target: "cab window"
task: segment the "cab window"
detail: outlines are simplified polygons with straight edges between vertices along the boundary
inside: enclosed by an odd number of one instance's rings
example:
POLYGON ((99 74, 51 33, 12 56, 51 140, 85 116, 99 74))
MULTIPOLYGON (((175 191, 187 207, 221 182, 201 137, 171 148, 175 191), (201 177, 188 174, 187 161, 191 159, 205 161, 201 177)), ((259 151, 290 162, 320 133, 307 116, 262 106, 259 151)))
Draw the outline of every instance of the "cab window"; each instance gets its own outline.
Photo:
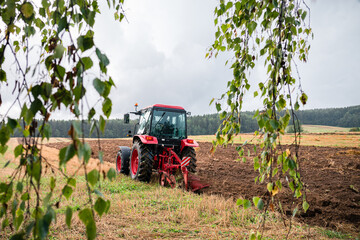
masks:
POLYGON ((182 139, 186 138, 186 125, 185 118, 186 120, 185 112, 171 111, 167 111, 155 109, 153 113, 153 117, 151 125, 151 135, 157 137, 171 139, 182 139))
POLYGON ((146 134, 149 128, 150 124, 150 115, 151 111, 149 110, 148 110, 140 116, 139 127, 137 133, 139 135, 141 135, 146 134))

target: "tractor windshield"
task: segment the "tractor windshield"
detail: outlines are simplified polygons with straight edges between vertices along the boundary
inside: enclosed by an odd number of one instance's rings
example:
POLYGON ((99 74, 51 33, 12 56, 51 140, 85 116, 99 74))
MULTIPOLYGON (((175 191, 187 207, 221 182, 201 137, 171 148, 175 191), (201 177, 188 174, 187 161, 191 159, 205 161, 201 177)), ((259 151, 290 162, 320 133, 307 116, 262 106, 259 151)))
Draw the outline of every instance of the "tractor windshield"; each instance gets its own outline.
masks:
POLYGON ((185 112, 173 111, 164 110, 158 109, 154 109, 153 114, 151 125, 151 134, 149 134, 158 138, 173 139, 186 139, 186 117, 185 112))

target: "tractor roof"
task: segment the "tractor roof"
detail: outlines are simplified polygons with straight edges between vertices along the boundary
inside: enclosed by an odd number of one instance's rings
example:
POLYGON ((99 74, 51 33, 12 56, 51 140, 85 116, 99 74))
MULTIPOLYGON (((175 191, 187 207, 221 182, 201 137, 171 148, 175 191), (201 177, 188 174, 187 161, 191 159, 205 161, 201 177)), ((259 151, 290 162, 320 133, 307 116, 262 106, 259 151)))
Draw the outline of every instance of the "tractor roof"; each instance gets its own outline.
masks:
POLYGON ((182 107, 178 106, 167 105, 161 104, 156 104, 143 108, 144 109, 152 108, 156 107, 163 108, 175 109, 182 110, 186 110, 182 107))

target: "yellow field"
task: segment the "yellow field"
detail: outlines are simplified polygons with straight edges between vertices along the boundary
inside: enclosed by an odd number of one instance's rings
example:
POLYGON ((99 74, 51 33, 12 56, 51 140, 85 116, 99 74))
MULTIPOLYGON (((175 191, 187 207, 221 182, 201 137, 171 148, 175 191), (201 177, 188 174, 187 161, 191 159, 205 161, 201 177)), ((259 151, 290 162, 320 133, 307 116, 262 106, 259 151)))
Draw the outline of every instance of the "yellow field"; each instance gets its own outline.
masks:
POLYGON ((305 133, 327 133, 344 132, 349 132, 350 128, 336 127, 331 126, 315 125, 302 125, 302 127, 305 133))
MULTIPOLYGON (((360 133, 348 133, 344 134, 334 133, 318 134, 314 134, 302 133, 300 140, 301 145, 312 146, 316 146, 339 147, 360 147, 360 133)), ((252 139, 252 143, 257 143, 257 139, 260 137, 256 137, 252 134, 241 134, 235 139, 234 143, 243 143, 246 141, 250 142, 252 139)), ((194 140, 202 142, 210 142, 215 140, 215 135, 199 135, 197 136, 189 136, 194 140)), ((294 134, 286 134, 281 136, 281 140, 282 144, 292 144, 294 141, 294 134)))

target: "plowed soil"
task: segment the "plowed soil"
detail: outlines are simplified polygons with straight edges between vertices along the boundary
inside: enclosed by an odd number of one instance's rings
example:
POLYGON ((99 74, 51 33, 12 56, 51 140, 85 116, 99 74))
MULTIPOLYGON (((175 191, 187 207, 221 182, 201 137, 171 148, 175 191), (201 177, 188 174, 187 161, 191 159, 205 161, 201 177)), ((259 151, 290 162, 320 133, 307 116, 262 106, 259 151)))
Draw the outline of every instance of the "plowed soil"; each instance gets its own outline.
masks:
MULTIPOLYGON (((302 213, 298 215, 297 219, 311 225, 316 225, 342 231, 360 232, 360 148, 345 148, 329 147, 301 146, 300 151, 300 155, 302 171, 301 173, 303 180, 306 184, 307 200, 310 204, 310 208, 306 214, 302 213)), ((210 153, 211 143, 205 142, 199 142, 200 146, 197 150, 197 175, 203 180, 211 185, 209 188, 204 190, 204 194, 216 194, 231 198, 252 198, 253 196, 266 197, 266 187, 262 184, 255 184, 254 179, 256 175, 253 168, 252 159, 255 155, 252 144, 245 147, 245 153, 250 152, 250 156, 245 163, 234 161, 239 158, 234 146, 223 148, 218 147, 214 155, 210 153)), ((115 140, 101 140, 101 147, 104 154, 104 161, 112 163, 115 169, 115 158, 118 150, 118 146, 131 146, 131 141, 114 139, 115 140)), ((285 213, 291 216, 291 208, 296 206, 287 203, 292 202, 291 194, 283 192, 275 196, 279 196, 281 202, 285 213)), ((93 150, 92 157, 96 159, 98 146, 96 141, 88 141, 93 150)), ((69 143, 52 143, 47 146, 59 149, 67 145, 69 143)), ((291 149, 292 147, 282 146, 291 149)))

